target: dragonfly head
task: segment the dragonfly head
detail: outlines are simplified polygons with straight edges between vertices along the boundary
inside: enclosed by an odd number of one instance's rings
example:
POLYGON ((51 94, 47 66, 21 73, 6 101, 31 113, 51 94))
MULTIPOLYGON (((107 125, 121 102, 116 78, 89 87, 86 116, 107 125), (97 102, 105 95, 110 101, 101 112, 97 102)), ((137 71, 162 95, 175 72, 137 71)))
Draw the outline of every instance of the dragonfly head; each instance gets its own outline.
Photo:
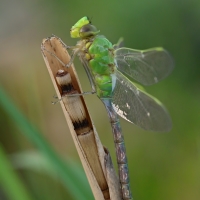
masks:
POLYGON ((92 25, 90 19, 89 21, 88 17, 84 17, 82 18, 73 26, 72 27, 70 31, 70 34, 72 38, 82 38, 82 39, 93 36, 97 35, 100 31, 99 30, 98 31, 96 27, 92 25))

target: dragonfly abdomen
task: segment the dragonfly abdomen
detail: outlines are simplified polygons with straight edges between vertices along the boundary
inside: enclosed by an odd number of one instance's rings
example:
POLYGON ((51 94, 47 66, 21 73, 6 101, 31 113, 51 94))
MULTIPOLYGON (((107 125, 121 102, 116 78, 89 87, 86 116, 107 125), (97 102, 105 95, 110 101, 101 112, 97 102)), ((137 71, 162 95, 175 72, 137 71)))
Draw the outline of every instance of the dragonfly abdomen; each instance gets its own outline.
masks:
POLYGON ((112 129, 115 146, 116 152, 117 161, 118 165, 118 170, 121 187, 122 190, 123 200, 131 200, 132 198, 131 189, 130 191, 130 186, 129 181, 130 183, 129 176, 128 164, 127 161, 126 150, 123 136, 122 131, 118 117, 117 113, 114 110, 112 106, 111 99, 112 98, 101 98, 101 99, 105 106, 109 117, 112 129))

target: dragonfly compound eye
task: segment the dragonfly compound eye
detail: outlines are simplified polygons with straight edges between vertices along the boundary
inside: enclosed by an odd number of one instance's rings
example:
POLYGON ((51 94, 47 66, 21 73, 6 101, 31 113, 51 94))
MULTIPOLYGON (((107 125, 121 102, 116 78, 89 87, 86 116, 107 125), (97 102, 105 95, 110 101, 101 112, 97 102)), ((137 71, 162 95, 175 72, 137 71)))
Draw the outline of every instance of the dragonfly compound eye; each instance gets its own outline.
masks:
POLYGON ((96 27, 90 24, 87 24, 83 26, 80 30, 79 34, 81 38, 84 38, 96 35, 100 32, 99 29, 98 31, 96 27))

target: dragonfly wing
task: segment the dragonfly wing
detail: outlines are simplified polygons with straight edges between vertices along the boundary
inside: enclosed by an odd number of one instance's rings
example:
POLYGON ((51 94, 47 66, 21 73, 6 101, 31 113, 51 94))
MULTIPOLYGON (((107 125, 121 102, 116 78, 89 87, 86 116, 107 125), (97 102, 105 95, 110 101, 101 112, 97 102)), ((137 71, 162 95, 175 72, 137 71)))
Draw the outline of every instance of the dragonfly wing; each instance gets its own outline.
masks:
POLYGON ((124 39, 122 37, 118 40, 117 44, 114 44, 113 47, 115 50, 124 46, 124 39))
POLYGON ((127 48, 122 48, 116 49, 114 53, 116 65, 118 70, 120 71, 130 78, 134 79, 135 80, 144 85, 150 85, 154 84, 168 76, 168 75, 172 70, 174 66, 173 61, 171 57, 167 51, 160 47, 156 48, 153 48, 141 51, 127 48))
POLYGON ((157 131, 168 131, 172 128, 172 123, 169 115, 167 111, 163 105, 155 98, 143 91, 136 87, 130 80, 126 78, 123 74, 116 70, 116 73, 112 75, 113 83, 113 94, 112 105, 117 114, 126 120, 146 130, 157 131))

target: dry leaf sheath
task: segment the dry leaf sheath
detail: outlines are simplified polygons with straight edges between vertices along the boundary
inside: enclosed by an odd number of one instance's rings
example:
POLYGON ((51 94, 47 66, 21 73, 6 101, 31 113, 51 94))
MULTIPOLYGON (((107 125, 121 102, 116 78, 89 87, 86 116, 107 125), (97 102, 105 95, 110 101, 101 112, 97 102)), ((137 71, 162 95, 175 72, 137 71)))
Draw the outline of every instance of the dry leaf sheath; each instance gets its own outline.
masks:
POLYGON ((93 124, 88 111, 86 105, 82 96, 70 96, 70 94, 79 94, 82 92, 78 78, 75 70, 73 65, 68 68, 64 67, 58 59, 59 58, 63 63, 67 64, 70 59, 69 55, 66 49, 64 48, 61 40, 55 36, 51 37, 43 40, 41 47, 42 53, 44 59, 52 81, 59 99, 63 98, 60 102, 62 108, 73 139, 85 171, 88 179, 95 198, 97 200, 109 199, 114 200, 121 200, 119 181, 113 168, 111 160, 109 154, 107 150, 105 151, 102 145, 95 128, 93 124))

